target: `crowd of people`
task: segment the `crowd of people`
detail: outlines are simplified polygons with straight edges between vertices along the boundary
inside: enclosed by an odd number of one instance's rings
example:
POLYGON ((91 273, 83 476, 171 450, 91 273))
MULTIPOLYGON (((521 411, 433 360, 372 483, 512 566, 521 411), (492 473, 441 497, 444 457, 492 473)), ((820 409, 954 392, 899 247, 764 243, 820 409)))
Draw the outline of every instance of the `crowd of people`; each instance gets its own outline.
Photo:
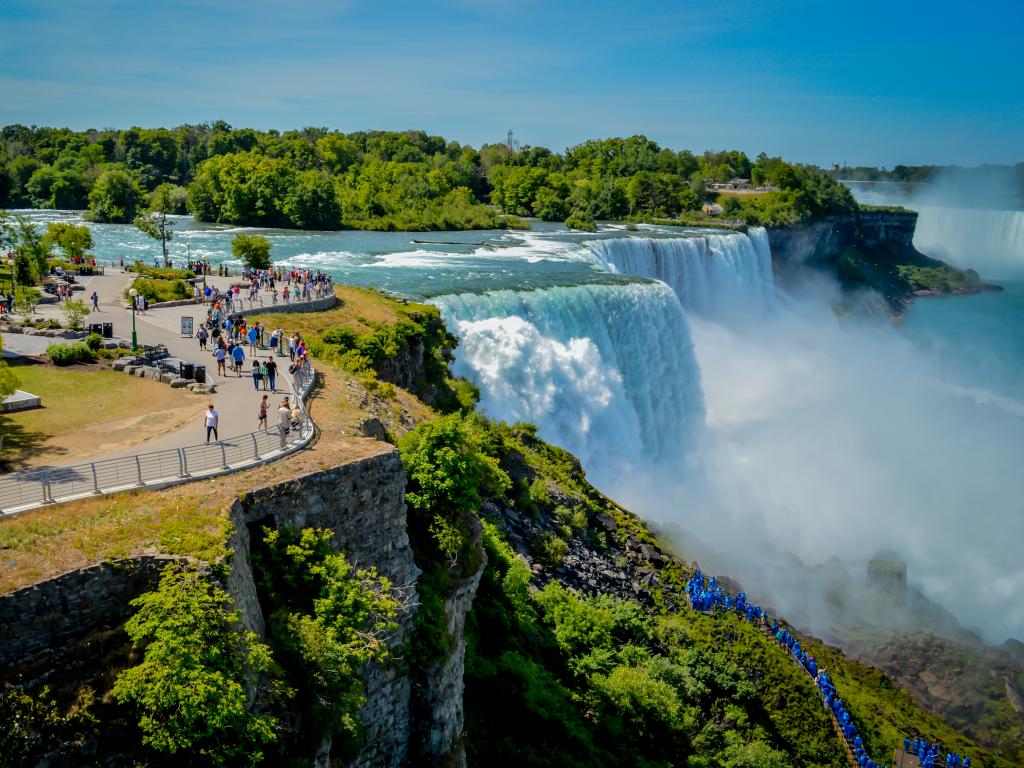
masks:
POLYGON ((970 757, 962 756, 954 752, 946 753, 943 762, 943 753, 940 745, 936 743, 931 743, 924 739, 906 737, 904 741, 904 752, 917 756, 923 768, 940 768, 943 764, 948 768, 970 768, 971 764, 970 757))
MULTIPOLYGON (((761 606, 750 603, 743 592, 732 595, 718 583, 715 577, 707 578, 698 568, 687 583, 686 592, 691 606, 694 610, 706 613, 721 609, 735 613, 769 634, 782 647, 787 650, 814 681, 827 709, 831 712, 858 765, 862 768, 882 768, 888 762, 874 760, 867 753, 863 739, 852 719, 850 712, 839 695, 827 672, 819 667, 817 660, 804 649, 798 639, 776 620, 772 620, 761 606)), ((918 738, 906 738, 904 742, 904 752, 917 756, 923 768, 941 768, 943 754, 939 746, 918 738)), ((954 752, 945 755, 945 767, 950 768, 970 768, 971 760, 954 752)))
MULTIPOLYGON (((333 283, 330 276, 318 271, 270 269, 266 270, 251 270, 243 269, 242 278, 248 286, 246 289, 250 303, 261 300, 261 294, 270 294, 270 303, 277 304, 279 300, 284 303, 314 300, 332 295, 333 291, 333 283)), ((202 288, 197 284, 193 286, 193 302, 209 304, 212 310, 216 308, 231 312, 238 303, 244 286, 236 284, 224 291, 209 285, 202 288)))

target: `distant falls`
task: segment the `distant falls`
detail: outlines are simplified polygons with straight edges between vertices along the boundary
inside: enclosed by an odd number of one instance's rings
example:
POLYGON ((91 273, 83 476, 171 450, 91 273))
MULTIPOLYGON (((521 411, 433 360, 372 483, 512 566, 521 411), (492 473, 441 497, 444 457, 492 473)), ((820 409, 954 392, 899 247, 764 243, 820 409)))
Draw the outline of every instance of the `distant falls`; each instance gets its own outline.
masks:
POLYGON ((665 282, 673 289, 685 308, 701 314, 714 316, 731 313, 742 308, 763 309, 773 301, 775 293, 771 255, 767 234, 763 228, 753 226, 748 233, 711 233, 698 236, 665 238, 633 237, 596 240, 586 243, 596 262, 611 272, 657 279, 665 282))
POLYGON ((678 300, 671 290, 660 283, 636 282, 441 296, 434 299, 460 342, 454 371, 473 380, 481 389, 481 407, 490 417, 509 422, 526 421, 536 424, 542 437, 576 454, 597 479, 612 479, 627 466, 678 457, 691 445, 695 431, 703 424, 703 398, 688 325, 678 300))
POLYGON ((975 268, 985 276, 999 277, 1024 272, 1024 211, 957 208, 909 204, 920 212, 913 242, 916 247, 928 255, 945 260, 957 266, 975 268))

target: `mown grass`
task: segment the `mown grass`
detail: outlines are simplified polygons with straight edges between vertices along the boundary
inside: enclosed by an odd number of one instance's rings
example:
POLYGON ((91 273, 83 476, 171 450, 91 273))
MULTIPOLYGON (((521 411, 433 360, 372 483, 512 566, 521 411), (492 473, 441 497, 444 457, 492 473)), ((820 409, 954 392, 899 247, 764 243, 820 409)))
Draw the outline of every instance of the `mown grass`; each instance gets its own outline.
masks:
POLYGON ((128 376, 98 367, 60 368, 51 365, 26 363, 12 360, 9 365, 20 382, 20 389, 42 397, 42 407, 0 416, 0 426, 4 434, 2 460, 16 463, 29 460, 45 441, 76 434, 91 427, 146 413, 154 413, 189 405, 196 397, 187 391, 173 390, 160 382, 128 376))
POLYGON ((382 324, 393 324, 414 314, 423 312, 436 314, 438 310, 433 306, 411 302, 404 304, 376 290, 349 286, 336 286, 335 291, 340 303, 330 310, 305 313, 268 313, 250 316, 249 323, 262 322, 272 329, 280 327, 290 333, 298 332, 304 337, 310 337, 332 327, 343 326, 359 334, 371 332, 382 324))

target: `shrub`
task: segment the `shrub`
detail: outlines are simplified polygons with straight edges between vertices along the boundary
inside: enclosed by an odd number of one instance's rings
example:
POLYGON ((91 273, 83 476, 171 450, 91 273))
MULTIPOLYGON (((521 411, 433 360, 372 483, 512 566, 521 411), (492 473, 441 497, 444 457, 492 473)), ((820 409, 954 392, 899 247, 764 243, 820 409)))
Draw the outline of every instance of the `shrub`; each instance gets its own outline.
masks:
POLYGON ((101 335, 96 333, 91 333, 85 337, 84 343, 87 347, 94 352, 98 351, 102 346, 103 340, 101 335))
POLYGON ((70 365, 78 363, 90 362, 94 360, 93 350, 83 342, 75 342, 68 344, 55 344, 48 346, 46 353, 51 362, 55 365, 62 366, 70 365))
POLYGON ((467 546, 466 517, 475 514, 480 502, 481 491, 493 496, 501 495, 510 485, 509 477, 498 466, 498 462, 481 450, 483 438, 472 419, 455 413, 422 423, 399 442, 401 456, 408 472, 409 481, 406 499, 413 512, 413 525, 426 528, 438 549, 449 561, 457 561, 467 546))
MULTIPOLYGON (((184 280, 178 279, 173 280, 157 278, 137 278, 132 286, 152 303, 178 300, 188 298, 191 294, 190 288, 184 280)), ((127 299, 129 295, 127 288, 124 294, 127 299)))
POLYGON ((579 211, 573 211, 566 220, 565 223, 568 228, 581 231, 596 232, 596 225, 593 218, 587 214, 579 211))
POLYGON ((355 332, 348 328, 343 326, 334 326, 327 329, 320 334, 322 340, 327 344, 336 345, 341 347, 345 350, 351 349, 356 346, 358 336, 355 332))
POLYGON ((138 611, 124 626, 135 647, 144 649, 143 662, 120 673, 112 690, 119 702, 135 705, 139 711, 144 743, 163 755, 178 755, 212 765, 233 765, 259 762, 263 746, 276 740, 276 720, 269 715, 250 712, 246 681, 271 669, 271 654, 254 633, 237 629, 239 614, 231 609, 232 599, 203 576, 186 566, 172 565, 164 570, 158 589, 131 601, 138 611))
POLYGON ((272 611, 267 624, 285 666, 298 674, 302 689, 312 694, 311 713, 318 736, 329 732, 355 738, 359 729, 359 711, 365 702, 365 684, 358 671, 367 661, 384 659, 388 654, 387 635, 398 626, 394 621, 400 606, 389 581, 372 569, 355 569, 341 552, 332 551, 330 529, 266 530, 258 557, 262 562, 258 571, 272 611))
POLYGON ((188 270, 175 268, 147 266, 142 261, 137 261, 128 267, 128 271, 130 271, 145 277, 164 280, 186 280, 194 277, 194 274, 188 270))
POLYGON ((69 328, 73 330, 80 330, 83 324, 84 318, 88 316, 90 311, 86 305, 82 300, 71 299, 64 302, 62 306, 62 311, 68 323, 69 328))
POLYGON ((269 240, 263 236, 244 233, 239 233, 232 239, 232 253, 235 258, 240 260, 247 268, 258 270, 269 269, 272 263, 270 254, 271 244, 269 240))
POLYGON ((546 531, 534 537, 532 548, 534 555, 541 564, 548 567, 554 567, 561 564, 568 552, 568 543, 554 532, 546 531))

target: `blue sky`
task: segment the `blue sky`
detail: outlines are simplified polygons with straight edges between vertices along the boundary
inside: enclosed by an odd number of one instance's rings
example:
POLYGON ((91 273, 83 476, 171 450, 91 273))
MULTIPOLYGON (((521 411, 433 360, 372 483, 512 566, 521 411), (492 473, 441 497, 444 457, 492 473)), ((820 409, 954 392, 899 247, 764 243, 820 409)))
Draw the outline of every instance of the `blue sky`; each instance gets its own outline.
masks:
POLYGON ((179 2, 100 0, 7 0, 0 7, 0 122, 88 127, 166 126, 223 119, 234 125, 283 129, 314 125, 345 130, 418 128, 472 145, 501 140, 510 127, 522 143, 562 149, 587 138, 641 133, 675 149, 733 148, 782 155, 798 162, 867 164, 1018 162, 1024 160, 1024 66, 1020 61, 1023 3, 879 2, 606 2, 602 0, 459 0, 410 2, 218 0, 179 2))

